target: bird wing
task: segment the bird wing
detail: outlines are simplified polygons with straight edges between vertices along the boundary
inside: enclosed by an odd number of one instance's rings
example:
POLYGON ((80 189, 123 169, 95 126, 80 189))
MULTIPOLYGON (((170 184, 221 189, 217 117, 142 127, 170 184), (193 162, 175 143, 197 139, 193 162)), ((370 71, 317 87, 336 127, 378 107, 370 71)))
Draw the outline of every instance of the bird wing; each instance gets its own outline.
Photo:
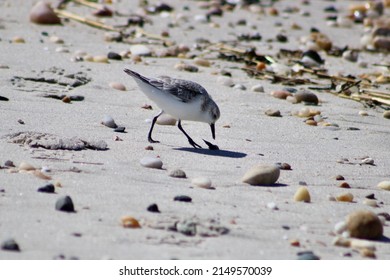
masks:
POLYGON ((197 83, 185 80, 177 79, 173 79, 167 76, 162 76, 158 79, 149 79, 149 83, 153 86, 171 95, 180 101, 186 103, 191 101, 202 96, 208 95, 207 91, 201 86, 197 83))

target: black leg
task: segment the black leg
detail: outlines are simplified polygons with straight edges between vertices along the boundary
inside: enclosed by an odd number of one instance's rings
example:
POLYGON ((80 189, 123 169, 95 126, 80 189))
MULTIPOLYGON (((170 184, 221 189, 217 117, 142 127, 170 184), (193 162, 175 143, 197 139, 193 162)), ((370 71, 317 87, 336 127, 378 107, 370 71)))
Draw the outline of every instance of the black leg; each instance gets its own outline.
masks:
POLYGON ((178 120, 178 127, 184 134, 187 138, 190 144, 195 148, 202 148, 202 147, 192 140, 192 139, 184 130, 181 125, 181 120, 178 120))
POLYGON ((158 118, 163 112, 164 111, 160 111, 153 119, 152 122, 148 135, 148 141, 151 143, 159 143, 159 141, 156 141, 152 139, 152 132, 155 124, 158 118))

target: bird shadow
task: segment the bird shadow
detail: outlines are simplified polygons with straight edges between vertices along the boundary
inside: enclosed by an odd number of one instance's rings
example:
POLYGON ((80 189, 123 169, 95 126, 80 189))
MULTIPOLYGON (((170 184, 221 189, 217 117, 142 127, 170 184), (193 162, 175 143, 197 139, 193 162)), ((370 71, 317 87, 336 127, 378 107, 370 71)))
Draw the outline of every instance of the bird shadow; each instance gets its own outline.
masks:
POLYGON ((201 149, 186 147, 183 147, 179 148, 174 148, 174 150, 184 151, 189 152, 206 155, 223 157, 234 158, 243 158, 247 156, 247 154, 245 153, 232 151, 226 150, 215 150, 205 149, 201 149))

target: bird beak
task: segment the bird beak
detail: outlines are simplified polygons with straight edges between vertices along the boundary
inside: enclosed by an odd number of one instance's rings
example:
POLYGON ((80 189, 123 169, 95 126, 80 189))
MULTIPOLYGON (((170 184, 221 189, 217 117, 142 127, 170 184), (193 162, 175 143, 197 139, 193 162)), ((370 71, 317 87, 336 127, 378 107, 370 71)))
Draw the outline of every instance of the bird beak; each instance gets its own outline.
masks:
POLYGON ((215 124, 213 123, 211 124, 210 125, 213 139, 215 140, 215 124))

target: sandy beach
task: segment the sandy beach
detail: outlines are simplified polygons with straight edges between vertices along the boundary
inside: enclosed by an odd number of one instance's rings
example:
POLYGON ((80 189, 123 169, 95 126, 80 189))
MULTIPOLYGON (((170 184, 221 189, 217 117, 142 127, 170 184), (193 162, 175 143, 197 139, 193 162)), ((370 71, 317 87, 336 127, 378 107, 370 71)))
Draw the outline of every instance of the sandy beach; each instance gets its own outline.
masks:
MULTIPOLYGON (((298 258, 301 252, 310 251, 313 259, 390 259, 389 224, 390 200, 389 191, 378 187, 379 182, 390 181, 390 120, 383 115, 390 106, 377 101, 367 100, 356 101, 333 90, 308 89, 329 86, 332 79, 311 75, 291 75, 285 72, 263 75, 270 62, 246 66, 238 52, 255 46, 258 57, 269 58, 290 70, 298 58, 280 57, 280 50, 305 51, 310 48, 302 42, 313 27, 324 33, 338 50, 346 47, 359 51, 359 60, 354 62, 318 49, 328 75, 359 80, 361 88, 383 92, 388 95, 390 91, 390 58, 387 51, 363 49, 361 39, 369 28, 360 23, 330 24, 326 17, 334 14, 340 17, 348 14, 350 5, 366 3, 362 1, 308 1, 304 4, 293 1, 277 1, 272 7, 221 7, 223 16, 211 15, 209 21, 203 17, 212 8, 202 9, 209 1, 166 1, 174 10, 147 13, 142 33, 136 24, 124 28, 130 16, 140 11, 139 1, 114 1, 106 6, 117 13, 107 18, 93 17, 93 8, 70 2, 64 10, 127 32, 120 43, 107 39, 119 34, 61 17, 62 25, 44 25, 30 22, 29 14, 36 1, 7 0, 0 3, 0 95, 9 101, 0 101, 0 244, 13 238, 20 250, 0 250, 0 259, 248 259, 292 260, 298 258), (216 140, 212 139, 209 124, 183 121, 183 127, 203 149, 194 149, 175 125, 155 125, 153 136, 161 143, 151 144, 146 140, 151 120, 160 110, 141 92, 134 80, 122 71, 126 67, 149 77, 166 75, 199 83, 208 91, 220 108, 221 116, 216 125, 216 140), (381 237, 370 241, 370 252, 351 246, 335 246, 335 238, 349 238, 340 232, 335 232, 335 226, 352 213, 366 209, 381 217, 383 232, 381 237), (242 182, 243 175, 256 164, 272 165, 286 163, 274 185, 254 186, 242 182), (318 105, 295 103, 277 98, 270 93, 286 89, 309 90, 318 97, 318 105), (79 150, 44 147, 43 137, 58 144, 71 139, 80 145, 79 150), (74 212, 56 211, 56 202, 65 196, 72 197, 74 212), (163 164, 161 169, 148 168, 139 164, 143 158, 159 158, 163 164), (106 115, 112 117, 118 126, 126 128, 123 134, 101 124, 106 115), (163 52, 171 45, 188 47, 189 52, 168 56, 163 52), (294 201, 294 194, 303 186, 310 194, 310 202, 294 201), (151 54, 136 56, 128 51, 137 44, 147 48, 151 54), (194 178, 209 178, 212 188, 202 188, 191 183, 194 178), (126 216, 134 218, 140 225, 135 228, 124 227, 121 219, 126 216), (220 57, 226 48, 236 49, 236 61, 220 57), (121 53, 122 59, 99 62, 99 57, 106 57, 109 52, 121 53), (38 188, 51 183, 56 187, 54 193, 37 192, 38 188), (238 40, 239 35, 261 34, 261 40, 238 40), (187 178, 175 178, 168 174, 177 169, 184 171, 187 178), (335 201, 346 192, 354 197, 349 202, 335 201), (182 70, 178 63, 195 66, 196 72, 182 70), (218 146, 219 150, 208 150, 202 138, 218 146), (265 114, 267 109, 279 110, 280 118, 265 114), (244 71, 245 67, 259 70, 257 78, 244 71), (194 58, 200 58, 210 63, 208 67, 197 65, 194 58), (296 115, 309 110, 318 112, 304 118, 296 115), (290 84, 279 82, 278 76, 291 77, 290 84), (191 202, 176 201, 175 196, 191 197, 191 202), (112 88, 112 82, 125 86, 125 91, 112 88), (147 211, 151 204, 157 204, 159 212, 147 211), (27 170, 19 165, 24 162, 31 165, 34 170, 27 170), (329 13, 324 9, 333 5, 338 12, 329 13), (253 86, 263 86, 264 91, 254 92, 253 86), (298 83, 295 78, 307 79, 313 82, 298 83), (336 180, 338 174, 345 179, 336 180)), ((333 80, 338 85, 346 84, 345 80, 333 80)), ((385 7, 383 13, 389 15, 390 7, 385 7)), ((151 7, 159 2, 149 1, 151 7)))

